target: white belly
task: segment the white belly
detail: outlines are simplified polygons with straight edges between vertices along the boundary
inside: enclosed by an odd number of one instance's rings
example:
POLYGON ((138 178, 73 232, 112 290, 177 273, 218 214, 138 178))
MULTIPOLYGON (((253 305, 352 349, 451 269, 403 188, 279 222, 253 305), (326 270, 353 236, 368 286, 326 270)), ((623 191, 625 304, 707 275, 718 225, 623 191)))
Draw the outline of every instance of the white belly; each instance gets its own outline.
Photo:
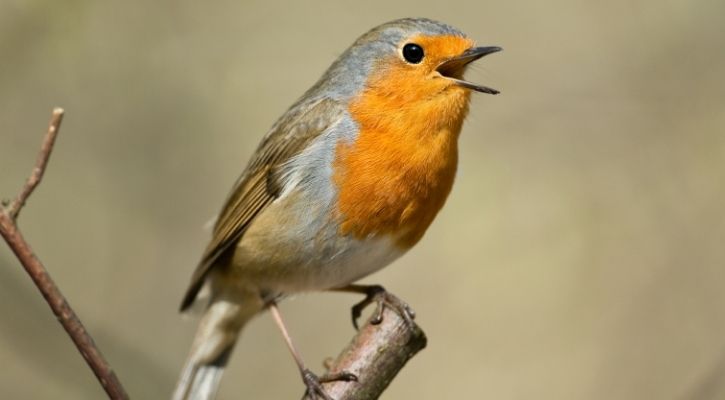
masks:
POLYGON ((403 254, 405 250, 396 245, 393 237, 387 235, 361 239, 339 235, 337 223, 329 217, 333 214, 328 204, 314 204, 301 193, 286 196, 273 203, 256 218, 240 241, 233 256, 234 274, 245 283, 260 290, 278 293, 291 293, 315 290, 324 290, 349 284, 384 267, 403 254))

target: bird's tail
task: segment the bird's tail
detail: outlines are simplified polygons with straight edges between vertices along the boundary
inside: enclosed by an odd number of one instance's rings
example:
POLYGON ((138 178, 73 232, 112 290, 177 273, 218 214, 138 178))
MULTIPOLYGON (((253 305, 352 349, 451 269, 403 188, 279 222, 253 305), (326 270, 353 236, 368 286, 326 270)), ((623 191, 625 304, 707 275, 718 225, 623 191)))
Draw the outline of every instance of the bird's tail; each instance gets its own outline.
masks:
POLYGON ((215 397, 224 369, 242 328, 250 319, 263 308, 258 297, 240 290, 226 290, 221 293, 216 293, 202 317, 189 355, 172 398, 174 400, 209 400, 215 397))

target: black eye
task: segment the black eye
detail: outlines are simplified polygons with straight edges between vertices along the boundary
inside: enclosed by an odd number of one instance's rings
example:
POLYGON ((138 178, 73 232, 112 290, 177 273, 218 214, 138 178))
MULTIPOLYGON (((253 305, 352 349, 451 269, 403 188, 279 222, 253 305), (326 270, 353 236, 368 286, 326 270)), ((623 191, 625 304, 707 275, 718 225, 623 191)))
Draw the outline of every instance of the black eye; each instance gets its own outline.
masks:
POLYGON ((403 55, 406 61, 413 64, 417 64, 420 63, 424 56, 424 52, 422 47, 414 43, 407 43, 403 48, 403 55))

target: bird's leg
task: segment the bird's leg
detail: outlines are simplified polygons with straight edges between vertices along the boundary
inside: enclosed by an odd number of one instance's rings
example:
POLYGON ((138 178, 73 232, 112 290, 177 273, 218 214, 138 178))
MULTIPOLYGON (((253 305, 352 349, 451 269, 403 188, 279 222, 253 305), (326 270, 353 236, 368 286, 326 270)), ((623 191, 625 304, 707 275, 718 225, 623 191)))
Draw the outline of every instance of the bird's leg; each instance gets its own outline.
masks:
POLYGON ((357 381, 357 376, 347 372, 342 372, 334 374, 329 374, 319 377, 306 367, 301 357, 295 347, 283 321, 279 310, 275 302, 270 302, 268 306, 277 325, 280 330, 285 341, 298 367, 304 383, 306 387, 306 391, 303 397, 312 400, 322 399, 325 400, 333 400, 323 389, 321 383, 336 381, 357 381))
POLYGON ((353 306, 351 310, 353 324, 355 329, 359 329, 357 322, 364 308, 373 302, 377 304, 376 310, 371 321, 372 324, 378 324, 382 322, 382 316, 385 307, 390 307, 398 313, 409 326, 414 324, 415 313, 409 305, 379 285, 369 285, 351 284, 343 287, 331 289, 335 291, 358 293, 366 295, 365 299, 353 306))

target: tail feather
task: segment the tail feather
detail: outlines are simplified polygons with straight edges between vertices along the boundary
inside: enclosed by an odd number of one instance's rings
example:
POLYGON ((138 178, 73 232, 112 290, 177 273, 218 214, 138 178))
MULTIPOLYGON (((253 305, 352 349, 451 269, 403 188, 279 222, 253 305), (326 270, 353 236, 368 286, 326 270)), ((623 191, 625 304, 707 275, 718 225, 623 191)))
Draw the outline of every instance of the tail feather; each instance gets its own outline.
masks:
POLYGON ((224 371, 225 365, 215 365, 188 365, 183 373, 176 391, 174 395, 175 400, 187 399, 191 400, 214 399, 218 390, 220 381, 224 371))
POLYGON ((202 317, 189 355, 172 398, 174 400, 210 400, 214 398, 217 392, 222 375, 240 332, 246 322, 262 309, 262 304, 257 296, 237 290, 216 294, 202 317))

